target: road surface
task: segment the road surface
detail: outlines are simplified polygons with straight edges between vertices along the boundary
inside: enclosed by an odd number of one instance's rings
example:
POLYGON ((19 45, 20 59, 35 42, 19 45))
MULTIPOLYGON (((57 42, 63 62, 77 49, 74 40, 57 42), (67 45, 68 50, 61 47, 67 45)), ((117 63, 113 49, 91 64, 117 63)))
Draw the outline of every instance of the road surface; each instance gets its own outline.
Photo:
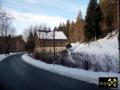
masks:
POLYGON ((13 55, 7 58, 0 62, 0 90, 109 90, 107 89, 99 88, 99 87, 93 84, 91 84, 81 81, 73 79, 59 75, 52 73, 51 72, 40 69, 39 69, 24 62, 21 57, 23 55, 21 54, 16 54, 18 55, 13 55))

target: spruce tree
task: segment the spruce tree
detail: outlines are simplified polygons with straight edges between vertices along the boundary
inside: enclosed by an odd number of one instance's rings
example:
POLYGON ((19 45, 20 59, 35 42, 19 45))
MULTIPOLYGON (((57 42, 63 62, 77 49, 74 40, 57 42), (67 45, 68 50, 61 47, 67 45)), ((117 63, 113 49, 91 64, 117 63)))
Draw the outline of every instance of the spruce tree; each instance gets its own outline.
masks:
POLYGON ((96 39, 98 39, 102 37, 103 35, 101 28, 100 22, 101 23, 103 19, 103 15, 100 5, 98 4, 95 11, 95 35, 96 39))
POLYGON ((74 37, 76 38, 76 42, 79 42, 77 41, 82 42, 84 38, 84 20, 83 20, 81 11, 80 10, 76 19, 75 27, 75 31, 74 32, 76 33, 74 37))
POLYGON ((70 24, 70 20, 67 20, 65 28, 66 28, 65 31, 66 32, 64 32, 68 39, 69 39, 69 32, 70 24))
POLYGON ((101 35, 100 23, 102 20, 102 12, 100 7, 97 2, 97 0, 90 0, 90 2, 87 10, 87 14, 85 18, 85 33, 84 31, 85 39, 86 41, 95 40, 96 40, 96 37, 98 39, 101 35))
POLYGON ((58 28, 56 27, 54 27, 54 31, 58 31, 58 28))
POLYGON ((75 28, 75 23, 72 21, 69 28, 69 41, 70 43, 74 42, 74 37, 75 37, 74 33, 75 31, 74 26, 75 28))
POLYGON ((111 13, 110 15, 107 15, 106 20, 107 29, 107 33, 112 33, 113 27, 113 21, 114 17, 111 13))
POLYGON ((62 24, 60 23, 58 27, 58 30, 56 31, 62 31, 62 24))
MULTIPOLYGON (((118 46, 120 52, 120 33, 119 31, 118 39, 119 45, 118 44, 119 48, 118 46)), ((119 30, 120 32, 120 29, 119 30)))
POLYGON ((35 45, 34 36, 31 31, 29 34, 29 38, 28 36, 26 46, 27 51, 32 52, 34 52, 35 45))
POLYGON ((76 19, 76 22, 79 22, 83 21, 82 14, 81 10, 80 10, 76 19))
POLYGON ((95 24, 95 19, 94 14, 95 16, 94 12, 95 14, 95 8, 97 7, 97 3, 96 0, 90 0, 90 2, 87 10, 87 14, 85 18, 85 33, 84 31, 85 36, 85 40, 88 41, 93 39, 94 38, 95 24))

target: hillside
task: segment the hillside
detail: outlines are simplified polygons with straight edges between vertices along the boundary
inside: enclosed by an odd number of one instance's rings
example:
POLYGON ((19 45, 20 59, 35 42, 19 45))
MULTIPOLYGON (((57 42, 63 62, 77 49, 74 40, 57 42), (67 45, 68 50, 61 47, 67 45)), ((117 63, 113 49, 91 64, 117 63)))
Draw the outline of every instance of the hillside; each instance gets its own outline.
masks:
POLYGON ((82 44, 77 43, 73 43, 72 46, 73 46, 70 50, 71 54, 72 53, 71 55, 73 56, 73 58, 74 60, 74 57, 78 57, 80 61, 81 59, 84 60, 88 61, 89 64, 91 64, 91 68, 94 68, 97 64, 97 67, 101 67, 99 69, 101 70, 97 70, 97 71, 118 72, 119 70, 119 57, 118 42, 118 31, 114 31, 111 35, 109 33, 105 38, 101 39, 100 39, 96 41, 90 42, 89 44, 87 43, 80 43, 82 44), (78 55, 74 54, 76 55, 73 55, 72 54, 74 53, 78 53, 78 55), (82 56, 79 55, 82 54, 82 56))

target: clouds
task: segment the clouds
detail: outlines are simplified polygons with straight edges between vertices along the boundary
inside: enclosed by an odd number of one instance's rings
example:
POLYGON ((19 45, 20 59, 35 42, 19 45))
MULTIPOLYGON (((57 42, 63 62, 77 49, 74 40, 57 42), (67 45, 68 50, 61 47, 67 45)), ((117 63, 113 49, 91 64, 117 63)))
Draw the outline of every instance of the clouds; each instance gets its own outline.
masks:
POLYGON ((51 9, 52 7, 52 10, 55 9, 53 10, 57 9, 63 12, 69 13, 73 13, 74 11, 75 14, 78 13, 79 9, 80 10, 82 11, 84 16, 85 16, 86 8, 88 7, 86 7, 89 1, 90 0, 23 0, 23 2, 27 4, 36 5, 43 6, 43 7, 51 9))
POLYGON ((13 24, 14 24, 14 25, 18 31, 19 33, 23 31, 24 29, 33 24, 33 25, 36 24, 44 23, 53 28, 55 26, 59 25, 60 22, 64 22, 68 19, 73 20, 75 20, 80 9, 82 11, 83 17, 85 16, 88 3, 89 3, 89 0, 11 0, 13 1, 9 0, 3 0, 4 2, 3 1, 4 6, 6 9, 10 9, 11 12, 16 19, 13 24))
POLYGON ((60 14, 58 15, 61 16, 73 18, 73 14, 75 16, 79 11, 80 9, 85 17, 85 13, 89 0, 11 0, 13 1, 8 0, 4 0, 4 2, 6 5, 6 7, 19 10, 20 11, 30 12, 35 13, 39 13, 52 15, 56 16, 56 14, 60 14))
POLYGON ((18 33, 21 33, 21 30, 20 29, 24 29, 30 26, 31 25, 36 25, 43 24, 44 23, 48 25, 49 27, 54 28, 54 26, 58 26, 60 22, 66 22, 66 19, 62 17, 57 16, 55 17, 56 16, 53 17, 48 15, 36 14, 38 15, 31 13, 27 13, 21 12, 13 11, 11 12, 14 17, 15 17, 14 24, 15 26, 19 27, 19 30, 18 33))

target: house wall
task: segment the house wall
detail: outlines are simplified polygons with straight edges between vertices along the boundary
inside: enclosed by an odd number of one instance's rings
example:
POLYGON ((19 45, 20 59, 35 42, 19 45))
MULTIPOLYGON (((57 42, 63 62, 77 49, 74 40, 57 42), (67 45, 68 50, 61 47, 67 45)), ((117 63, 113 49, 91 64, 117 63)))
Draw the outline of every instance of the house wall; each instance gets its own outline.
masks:
MULTIPOLYGON (((41 47, 53 47, 54 45, 54 40, 38 40, 37 43, 38 41, 37 45, 38 43, 37 47, 39 45, 41 47)), ((66 47, 67 43, 67 40, 55 40, 55 46, 58 47, 66 47)))
POLYGON ((25 45, 24 39, 23 41, 21 38, 17 37, 13 37, 9 38, 6 42, 6 38, 2 37, 0 37, 0 53, 5 53, 6 49, 10 51, 10 52, 23 51, 24 51, 25 45))
MULTIPOLYGON (((51 53, 54 52, 54 41, 52 40, 42 40, 38 39, 40 40, 36 40, 35 44, 36 42, 36 46, 35 51, 38 52, 47 52, 51 53)), ((66 50, 66 45, 68 44, 67 40, 55 40, 55 48, 56 52, 59 52, 64 50, 65 48, 66 50)))
MULTIPOLYGON (((38 52, 42 52, 53 53, 54 51, 54 47, 37 47, 35 51, 38 52)), ((60 52, 66 49, 66 47, 55 47, 55 52, 60 52)))
POLYGON ((24 51, 25 49, 25 42, 21 37, 17 37, 16 40, 16 51, 24 51))
POLYGON ((2 37, 0 37, 0 53, 3 53, 4 52, 4 48, 5 44, 4 46, 4 41, 2 37))

